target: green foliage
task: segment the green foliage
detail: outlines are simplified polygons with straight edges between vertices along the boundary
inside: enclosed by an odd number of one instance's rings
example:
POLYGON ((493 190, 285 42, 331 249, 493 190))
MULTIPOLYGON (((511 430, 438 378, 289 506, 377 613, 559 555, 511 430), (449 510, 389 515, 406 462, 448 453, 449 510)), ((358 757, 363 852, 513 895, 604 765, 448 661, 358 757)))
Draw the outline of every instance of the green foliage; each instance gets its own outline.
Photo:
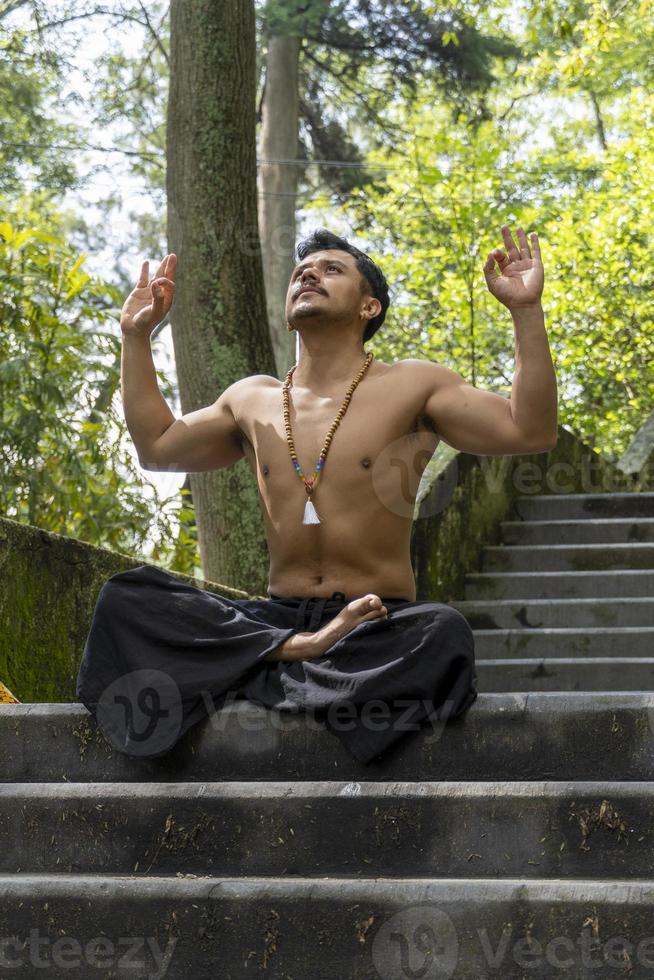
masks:
POLYGON ((654 96, 633 91, 623 107, 622 121, 632 132, 607 147, 599 175, 582 193, 559 203, 560 213, 552 213, 544 225, 550 246, 551 280, 547 309, 555 336, 559 381, 565 393, 563 404, 564 420, 586 435, 589 441, 620 455, 654 406, 654 279, 652 263, 654 209, 651 190, 654 182, 654 148, 649 134, 654 126, 654 96))
POLYGON ((389 170, 367 190, 353 195, 346 210, 356 229, 370 241, 391 285, 393 300, 385 325, 374 339, 375 347, 388 357, 427 357, 442 361, 460 372, 470 383, 509 391, 512 363, 511 320, 486 290, 481 268, 488 252, 497 245, 500 226, 517 214, 528 223, 532 207, 528 187, 513 174, 509 184, 497 170, 497 124, 487 120, 472 128, 464 117, 454 126, 447 109, 423 98, 401 124, 412 136, 395 152, 377 152, 370 160, 371 169, 389 170))
MULTIPOLYGON (((125 5, 125 18, 143 28, 143 48, 135 55, 127 55, 120 45, 120 34, 96 59, 92 102, 95 126, 103 127, 122 122, 119 133, 114 129, 113 146, 124 150, 128 156, 133 174, 143 178, 149 187, 163 192, 165 185, 166 155, 166 121, 169 73, 169 5, 158 0, 150 0, 146 9, 143 4, 125 5)), ((164 236, 164 226, 162 222, 159 231, 159 240, 164 236)))
MULTIPOLYGON (((319 168, 324 193, 312 203, 328 208, 344 200, 343 214, 387 273, 394 297, 386 323, 371 344, 383 358, 426 357, 446 363, 471 383, 509 395, 515 367, 513 328, 509 314, 488 293, 481 270, 487 252, 500 245, 502 223, 539 232, 545 267, 544 310, 559 387, 559 419, 606 453, 620 455, 652 408, 654 397, 652 237, 654 0, 501 0, 491 6, 472 0, 391 4, 380 0, 262 0, 257 4, 262 56, 267 35, 297 31, 304 37, 301 68, 304 153, 351 166, 319 168), (433 35, 407 30, 409 8, 438 26, 433 35)), ((7 515, 138 555, 154 539, 152 558, 184 572, 194 570, 198 546, 189 492, 164 502, 135 464, 121 412, 116 409, 119 369, 118 331, 112 324, 125 292, 87 276, 56 215, 40 204, 31 215, 6 207, 0 248, 3 294, 0 300, 0 507, 7 515)), ((58 147, 83 140, 53 112, 61 70, 54 44, 35 54, 26 32, 13 31, 0 38, 0 189, 15 200, 27 178, 43 189, 43 201, 55 197, 75 180, 71 153, 58 147)), ((168 63, 168 13, 162 0, 122 2, 106 15, 115 28, 143 29, 144 47, 135 58, 113 45, 96 61, 90 118, 97 124, 127 123, 115 140, 163 201, 168 63)), ((166 217, 138 216, 150 252, 161 251, 166 217)), ((162 376, 162 391, 173 394, 162 376)))
POLYGON ((384 328, 374 338, 375 349, 390 359, 415 356, 442 360, 473 384, 509 395, 515 368, 513 328, 509 314, 488 293, 481 266, 489 250, 502 245, 501 224, 539 232, 545 268, 544 311, 559 388, 559 419, 609 455, 620 455, 651 410, 654 399, 654 280, 651 273, 654 97, 647 87, 654 17, 639 22, 639 13, 654 6, 646 1, 621 5, 625 18, 598 27, 601 4, 593 3, 576 12, 564 4, 569 27, 561 28, 554 6, 528 5, 524 45, 539 44, 537 70, 532 59, 505 73, 488 103, 492 119, 459 115, 453 121, 435 92, 425 85, 412 111, 400 100, 388 106, 387 114, 407 136, 396 148, 367 154, 368 185, 352 193, 344 212, 380 262, 391 284, 394 299, 384 328), (589 67, 584 74, 569 73, 575 50, 589 67), (641 64, 637 70, 629 45, 640 49, 641 64), (618 86, 609 98, 607 79, 618 86))
POLYGON ((120 339, 114 321, 122 299, 115 288, 92 277, 83 270, 85 255, 74 255, 60 234, 55 213, 50 211, 40 226, 19 212, 0 223, 0 273, 4 285, 0 300, 0 512, 7 517, 130 554, 145 555, 148 536, 155 536, 157 561, 172 558, 178 571, 193 571, 197 554, 186 507, 177 515, 175 502, 161 499, 155 487, 144 478, 129 449, 129 434, 113 403, 120 379, 120 339), (175 519, 181 519, 181 534, 176 534, 175 519))
POLYGON ((564 86, 568 89, 593 90, 598 96, 626 93, 636 84, 651 84, 653 79, 652 46, 654 39, 654 0, 580 0, 570 4, 567 0, 548 0, 544 3, 532 1, 525 4, 527 22, 525 42, 532 48, 533 56, 525 61, 520 73, 526 78, 548 82, 551 87, 564 86))
POLYGON ((58 75, 48 58, 40 57, 32 50, 26 32, 3 30, 0 34, 0 194, 19 194, 25 187, 26 181, 33 180, 54 194, 61 193, 75 184, 76 178, 75 167, 64 144, 78 141, 74 126, 62 122, 47 104, 57 87, 58 75))

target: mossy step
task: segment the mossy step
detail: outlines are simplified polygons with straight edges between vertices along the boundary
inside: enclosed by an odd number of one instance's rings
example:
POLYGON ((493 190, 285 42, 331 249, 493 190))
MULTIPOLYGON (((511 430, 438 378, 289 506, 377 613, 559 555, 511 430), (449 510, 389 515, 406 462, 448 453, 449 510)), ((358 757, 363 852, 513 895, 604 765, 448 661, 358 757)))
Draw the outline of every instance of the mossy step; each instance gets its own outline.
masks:
POLYGON ((54 956, 66 963, 65 976, 80 980, 96 974, 98 963, 120 977, 120 958, 130 956, 132 975, 181 980, 240 980, 249 975, 294 980, 341 978, 394 980, 407 974, 407 964, 430 964, 430 976, 458 980, 522 980, 526 976, 540 980, 606 980, 628 975, 633 980, 651 976, 654 959, 652 920, 654 913, 654 880, 633 880, 461 879, 260 877, 136 878, 130 876, 28 875, 0 877, 0 921, 4 935, 26 940, 22 948, 17 943, 4 950, 29 971, 31 955, 52 968, 54 956))
POLYGON ((501 540, 508 545, 545 544, 584 544, 589 543, 654 542, 654 518, 629 518, 594 518, 567 520, 504 521, 500 523, 501 540))
POLYGON ((591 657, 650 657, 654 655, 654 626, 641 627, 567 627, 488 629, 473 629, 476 658, 494 659, 546 657, 550 658, 591 657))
POLYGON ((483 599, 500 599, 535 598, 545 599, 566 598, 609 598, 638 597, 651 598, 654 594, 654 570, 647 569, 603 571, 561 571, 468 573, 465 580, 465 596, 466 600, 483 599))
POLYGON ((501 545, 482 547, 482 572, 499 571, 512 572, 608 570, 654 569, 654 543, 600 543, 594 544, 501 545))
POLYGON ((537 691, 541 692, 592 691, 654 691, 654 658, 627 658, 610 656, 601 658, 593 657, 579 658, 541 657, 498 659, 477 659, 478 687, 481 692, 537 691))
POLYGON ((654 876, 654 782, 405 782, 367 781, 247 782, 184 783, 21 783, 0 785, 0 873, 98 873, 142 876, 184 873, 223 875, 314 875, 376 876, 445 877, 513 876, 598 877, 654 876), (332 847, 334 827, 348 827, 337 848, 332 847))
POLYGON ((654 518, 654 492, 634 492, 628 493, 605 492, 599 493, 527 495, 517 497, 514 502, 516 516, 524 520, 561 520, 610 518, 615 517, 633 517, 654 518))
POLYGON ((243 700, 224 705, 215 716, 193 727, 167 755, 151 760, 128 757, 108 744, 87 711, 80 705, 7 705, 0 712, 0 780, 7 782, 77 781, 188 782, 207 780, 269 780, 272 774, 283 780, 329 779, 404 780, 588 779, 654 780, 654 693, 590 692, 542 693, 480 694, 465 715, 442 726, 442 719, 406 734, 389 752, 366 766, 354 759, 317 717, 275 712, 243 700))
POLYGON ((473 630, 524 628, 537 629, 553 627, 581 628, 586 627, 646 627, 654 625, 654 598, 636 597, 626 597, 618 599, 609 598, 531 599, 512 598, 506 599, 454 601, 450 604, 464 615, 473 630))

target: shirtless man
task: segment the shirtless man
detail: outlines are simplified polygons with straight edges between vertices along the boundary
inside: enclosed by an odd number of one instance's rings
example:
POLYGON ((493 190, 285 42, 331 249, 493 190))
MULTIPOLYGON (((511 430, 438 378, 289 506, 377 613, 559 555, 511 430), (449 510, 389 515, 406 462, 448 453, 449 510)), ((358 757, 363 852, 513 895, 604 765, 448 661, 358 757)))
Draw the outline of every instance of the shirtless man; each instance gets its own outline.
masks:
MULTIPOLYGON (((489 290, 512 314, 515 330, 516 368, 510 399, 471 386, 456 372, 431 360, 405 359, 390 364, 374 358, 357 388, 334 436, 323 471, 316 484, 314 501, 322 523, 302 524, 306 492, 291 462, 283 421, 281 380, 263 374, 233 382, 211 405, 175 419, 159 390, 151 355, 150 334, 172 306, 177 256, 168 254, 151 280, 145 261, 136 287, 126 301, 120 318, 123 340, 122 393, 126 421, 143 469, 188 472, 208 471, 230 466, 245 456, 258 482, 270 558, 269 594, 280 596, 329 596, 341 590, 350 603, 318 632, 295 634, 265 659, 286 661, 316 658, 362 621, 387 616, 382 595, 416 601, 416 587, 409 555, 413 508, 422 473, 440 440, 464 452, 487 455, 545 452, 557 444, 557 386, 540 302, 544 279, 538 238, 517 228, 517 245, 508 226, 502 226, 504 248, 489 252, 483 270, 489 290)), ((301 335, 300 353, 290 389, 291 423, 296 452, 305 477, 311 476, 326 436, 347 391, 365 361, 364 343, 383 323, 389 295, 382 271, 364 254, 344 240, 321 229, 298 247, 299 261, 289 283, 286 306, 287 323, 301 335)))

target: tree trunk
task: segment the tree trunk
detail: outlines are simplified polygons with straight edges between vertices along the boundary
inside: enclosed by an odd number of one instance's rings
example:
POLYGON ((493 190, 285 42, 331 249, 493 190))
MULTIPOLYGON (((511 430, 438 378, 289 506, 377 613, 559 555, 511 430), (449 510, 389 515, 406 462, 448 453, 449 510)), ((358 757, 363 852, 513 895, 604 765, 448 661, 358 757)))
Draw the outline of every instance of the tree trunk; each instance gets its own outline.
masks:
MULTIPOLYGON (((275 363, 267 323, 262 261, 257 221, 255 108, 255 20, 252 0, 172 0, 170 84, 167 127, 168 248, 178 256, 176 295, 170 318, 183 414, 214 402, 223 390, 238 379, 258 373, 274 375, 275 363)), ((244 459, 226 470, 190 474, 204 578, 263 595, 268 583, 268 557, 256 481, 244 459)))
POLYGON ((259 222, 263 259, 268 320, 277 368, 277 377, 281 379, 295 362, 295 332, 288 332, 285 312, 286 294, 293 266, 296 234, 295 208, 299 174, 298 167, 291 164, 265 162, 279 160, 289 161, 297 159, 299 115, 298 68, 301 38, 296 36, 271 36, 267 43, 266 76, 262 105, 262 117, 260 142, 259 193, 259 222))

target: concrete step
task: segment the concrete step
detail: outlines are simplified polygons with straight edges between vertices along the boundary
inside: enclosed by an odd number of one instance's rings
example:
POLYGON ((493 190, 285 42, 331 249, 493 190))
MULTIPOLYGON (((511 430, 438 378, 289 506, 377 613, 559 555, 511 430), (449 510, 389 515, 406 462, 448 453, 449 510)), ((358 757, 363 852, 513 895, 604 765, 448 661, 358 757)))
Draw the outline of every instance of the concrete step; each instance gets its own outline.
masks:
POLYGON ((510 572, 525 571, 565 571, 628 569, 654 569, 654 543, 559 545, 487 546, 482 549, 482 568, 483 572, 500 571, 510 572))
POLYGON ((639 517, 644 518, 654 518, 654 493, 635 493, 608 493, 525 495, 517 497, 514 502, 515 515, 524 521, 563 520, 639 517))
POLYGON ((469 600, 480 599, 555 598, 654 597, 654 570, 629 570, 614 571, 591 571, 581 572, 561 571, 551 572, 469 573, 465 579, 465 598, 469 600))
POLYGON ((274 980, 390 980, 417 975, 417 963, 423 976, 459 980, 522 980, 527 977, 539 980, 604 980, 625 976, 635 980, 651 976, 654 880, 643 877, 635 880, 493 879, 299 878, 198 877, 192 878, 71 875, 0 876, 0 918, 4 935, 26 939, 24 951, 8 946, 13 962, 26 965, 24 976, 47 976, 86 980, 96 975, 98 961, 111 977, 164 977, 168 980, 242 980, 246 976, 266 976, 274 980), (67 946, 56 945, 62 937, 68 937, 67 946), (45 967, 29 967, 38 958, 45 967), (64 971, 52 964, 64 961, 64 971))
POLYGON ((480 692, 577 691, 654 691, 654 658, 639 658, 635 659, 615 657, 597 658, 559 658, 545 658, 477 660, 478 688, 480 692))
POLYGON ((317 716, 273 712, 243 700, 225 704, 213 717, 191 729, 170 753, 158 759, 131 758, 110 747, 82 705, 8 705, 0 713, 0 782, 183 782, 227 780, 269 780, 272 772, 280 780, 356 779, 377 780, 429 780, 578 779, 623 780, 654 779, 654 693, 575 692, 571 693, 481 693, 466 714, 443 725, 443 715, 426 722, 419 731, 411 730, 409 717, 405 735, 380 759, 364 765, 351 756, 332 732, 325 730, 317 716))
POLYGON ((654 623, 654 599, 635 597, 616 599, 523 599, 465 600, 449 603, 464 615, 473 629, 503 629, 519 627, 537 629, 544 627, 652 627, 654 623))
POLYGON ((19 783, 0 786, 0 874, 70 873, 121 874, 138 876, 184 874, 250 876, 429 877, 478 877, 493 876, 619 878, 634 875, 654 877, 654 783, 614 782, 284 782, 140 783, 19 783), (348 828, 333 847, 334 827, 348 828))
POLYGON ((500 523, 501 539, 505 545, 622 543, 635 542, 654 542, 654 518, 612 518, 604 519, 586 518, 588 519, 570 520, 507 521, 500 523))
POLYGON ((466 600, 455 604, 474 628, 480 696, 465 716, 452 722, 437 712, 417 730, 407 714, 407 735, 377 763, 359 764, 316 716, 269 711, 244 701, 232 702, 192 729, 167 756, 152 760, 127 757, 108 744, 81 705, 5 705, 0 712, 0 909, 0 974, 87 979, 92 976, 210 980, 265 976, 273 980, 388 980, 417 975, 458 980, 653 977, 654 957, 654 494, 581 494, 518 498, 515 520, 502 523, 502 546, 483 549, 483 571, 466 577, 466 600))
POLYGON ((574 628, 512 629, 473 629, 476 659, 540 658, 601 657, 613 656, 633 658, 654 656, 654 626, 614 628, 596 627, 574 628))

